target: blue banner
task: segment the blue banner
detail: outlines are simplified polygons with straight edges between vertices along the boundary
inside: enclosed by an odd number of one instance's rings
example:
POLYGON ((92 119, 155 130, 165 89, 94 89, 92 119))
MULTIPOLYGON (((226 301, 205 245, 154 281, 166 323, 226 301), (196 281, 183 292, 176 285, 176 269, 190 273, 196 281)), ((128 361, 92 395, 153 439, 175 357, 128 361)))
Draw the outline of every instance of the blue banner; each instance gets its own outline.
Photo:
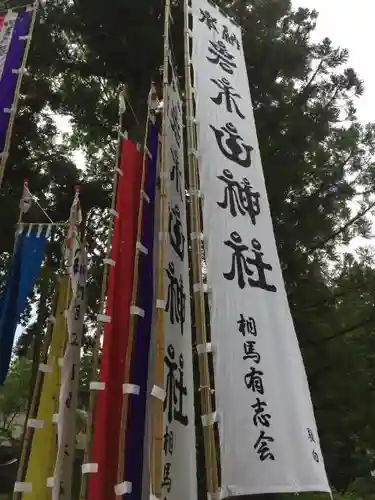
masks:
POLYGON ((35 231, 25 232, 18 236, 15 253, 12 260, 7 283, 3 294, 0 299, 0 385, 3 385, 7 375, 11 358, 15 334, 20 317, 26 306, 28 296, 31 292, 39 273, 44 258, 46 246, 46 236, 44 232, 40 234, 37 228, 35 231))

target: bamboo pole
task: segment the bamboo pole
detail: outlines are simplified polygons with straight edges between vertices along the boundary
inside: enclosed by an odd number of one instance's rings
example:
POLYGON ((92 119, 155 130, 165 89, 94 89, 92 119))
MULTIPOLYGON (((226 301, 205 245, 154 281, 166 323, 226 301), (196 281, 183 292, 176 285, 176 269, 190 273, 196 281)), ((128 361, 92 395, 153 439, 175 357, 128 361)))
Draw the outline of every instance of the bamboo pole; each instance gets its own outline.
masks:
POLYGON ((36 0, 33 5, 33 9, 28 36, 21 65, 17 80, 11 111, 6 134, 4 148, 2 152, 0 152, 1 156, 0 167, 0 189, 1 189, 4 177, 5 170, 10 149, 12 135, 14 124, 19 102, 20 92, 24 72, 26 67, 28 56, 30 50, 32 38, 34 31, 39 2, 36 0))
MULTIPOLYGON (((198 165, 196 151, 197 147, 196 132, 194 125, 194 103, 193 98, 189 39, 189 0, 184 0, 185 77, 186 97, 187 129, 188 163, 188 178, 191 201, 188 205, 192 232, 196 236, 191 241, 191 254, 193 283, 201 285, 193 293, 193 299, 195 318, 197 344, 205 346, 207 342, 205 303, 202 275, 202 245, 200 236, 202 232, 199 190, 198 165)), ((212 419, 209 425, 203 425, 204 448, 206 472, 207 488, 211 498, 215 498, 219 488, 218 479, 217 457, 213 424, 212 419)), ((209 364, 207 352, 204 348, 203 352, 198 355, 202 416, 212 416, 212 409, 209 364)))
MULTIPOLYGON (((119 177, 119 167, 120 163, 122 139, 124 135, 122 131, 123 125, 123 111, 119 108, 118 132, 116 148, 115 165, 113 176, 113 187, 111 199, 111 211, 115 210, 119 177)), ((93 427, 93 417, 96 401, 96 391, 92 390, 90 392, 89 405, 86 424, 86 434, 83 465, 90 461, 90 450, 92 442, 93 427)), ((94 338, 92 362, 91 381, 95 381, 98 375, 99 359, 99 349, 104 327, 102 322, 98 322, 94 338)), ((105 301, 107 292, 109 273, 109 268, 108 261, 105 260, 104 265, 99 306, 99 315, 105 314, 105 301)), ((112 249, 112 243, 114 228, 114 215, 111 215, 109 223, 108 234, 106 248, 106 258, 110 260, 112 249)), ((80 500, 85 500, 87 494, 87 490, 89 477, 87 474, 83 474, 80 489, 80 500)))
MULTIPOLYGON (((166 180, 167 170, 167 130, 168 108, 168 85, 169 63, 169 33, 171 4, 170 0, 165 0, 164 23, 164 52, 163 75, 163 110, 161 155, 160 170, 159 227, 158 262, 156 281, 156 300, 164 300, 164 267, 165 237, 167 226, 167 184, 166 180)), ((151 493, 158 498, 161 498, 162 472, 163 428, 163 402, 157 398, 153 398, 152 405, 152 426, 151 459, 151 493)), ((164 316, 165 312, 163 308, 157 306, 155 323, 156 333, 156 346, 155 363, 154 384, 158 387, 164 388, 164 316)))

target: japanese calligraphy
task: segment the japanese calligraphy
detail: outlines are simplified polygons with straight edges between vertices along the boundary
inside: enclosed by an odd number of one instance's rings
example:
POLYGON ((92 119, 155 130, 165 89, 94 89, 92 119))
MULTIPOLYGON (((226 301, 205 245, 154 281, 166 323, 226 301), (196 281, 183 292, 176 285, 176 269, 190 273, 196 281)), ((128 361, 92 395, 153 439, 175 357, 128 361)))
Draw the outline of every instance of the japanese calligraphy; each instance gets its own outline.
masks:
POLYGON ((187 388, 184 384, 184 360, 182 354, 180 354, 177 365, 175 350, 172 344, 170 344, 167 349, 167 354, 164 359, 167 368, 166 383, 166 396, 164 402, 164 411, 167 411, 168 422, 171 423, 174 419, 186 427, 188 424, 188 416, 184 415, 183 408, 184 399, 187 395, 187 388))
POLYGON ((248 215, 253 225, 256 225, 256 218, 260 213, 260 193, 252 191, 252 187, 247 178, 243 178, 242 182, 235 181, 233 174, 227 169, 225 169, 222 175, 216 177, 224 183, 225 183, 224 194, 224 200, 220 202, 217 202, 218 206, 224 209, 229 209, 230 214, 234 217, 238 215, 248 215))
POLYGON ((207 10, 200 9, 200 15, 199 22, 206 24, 206 25, 210 31, 213 30, 217 32, 215 33, 218 33, 217 26, 217 19, 212 16, 207 10))
POLYGON ((244 351, 243 360, 247 360, 249 359, 253 361, 257 364, 259 364, 261 358, 259 353, 256 350, 256 342, 254 341, 248 341, 244 342, 244 351))
POLYGON ((233 33, 229 33, 229 31, 228 27, 224 25, 223 27, 222 38, 224 40, 228 43, 233 46, 236 46, 239 51, 240 48, 240 44, 235 34, 233 33))
POLYGON ((173 262, 170 262, 166 271, 167 276, 169 280, 167 295, 166 312, 169 312, 169 317, 172 324, 178 323, 180 325, 181 333, 183 335, 183 329, 185 321, 185 317, 186 295, 184 291, 184 284, 182 274, 179 279, 175 275, 175 266, 173 262))
POLYGON ((247 279, 247 283, 252 287, 259 288, 271 292, 276 292, 276 286, 267 283, 266 276, 266 271, 272 271, 272 266, 263 261, 263 254, 261 251, 261 244, 254 238, 252 241, 252 250, 254 257, 250 257, 243 255, 249 251, 249 247, 243 243, 240 235, 236 232, 232 232, 230 236, 231 240, 226 241, 223 243, 233 251, 232 257, 231 268, 229 272, 223 273, 223 276, 228 280, 233 281, 236 277, 239 288, 244 289, 246 285, 245 276, 247 279), (257 276, 254 277, 255 272, 252 268, 256 269, 257 276))
POLYGON ((243 336, 246 336, 246 334, 250 334, 256 337, 257 335, 257 330, 255 320, 251 317, 245 319, 244 315, 241 312, 240 318, 241 319, 237 321, 238 327, 238 329, 243 336))
POLYGON ((224 43, 220 40, 216 42, 212 41, 209 41, 210 46, 209 46, 208 50, 212 57, 206 57, 208 61, 216 65, 218 65, 226 72, 232 76, 234 72, 234 68, 238 68, 234 60, 234 56, 230 53, 228 51, 224 43))
POLYGON ((269 447, 268 443, 273 442, 274 442, 274 438, 266 435, 265 431, 261 430, 258 438, 255 444, 254 443, 254 448, 258 454, 259 458, 262 462, 266 460, 275 460, 275 458, 269 447))
POLYGON ((184 261, 185 245, 185 236, 183 233, 183 228, 182 226, 180 209, 178 205, 175 205, 174 209, 169 206, 169 214, 168 231, 171 245, 177 254, 181 261, 184 261))
POLYGON ((269 427, 270 425, 271 415, 265 412, 266 406, 267 408, 267 404, 265 401, 261 401, 259 397, 256 398, 256 403, 250 406, 254 409, 254 413, 253 420, 254 424, 257 428, 258 424, 259 424, 265 427, 269 427))
POLYGON ((167 424, 163 438, 163 446, 164 454, 167 455, 171 455, 173 454, 174 444, 174 435, 173 431, 169 429, 168 425, 167 424))
POLYGON ((165 487, 168 493, 170 493, 172 485, 172 481, 170 476, 171 474, 171 464, 172 463, 168 462, 164 464, 164 470, 163 475, 162 488, 165 487))
POLYGON ((211 79, 211 80, 220 90, 217 96, 211 99, 215 104, 220 105, 224 102, 228 112, 232 113, 234 109, 240 118, 245 119, 245 117, 240 110, 236 101, 236 98, 242 99, 239 93, 234 92, 234 89, 228 80, 225 77, 221 79, 211 79))
POLYGON ((174 134, 175 139, 178 147, 180 147, 181 143, 181 132, 180 117, 181 111, 179 107, 179 104, 172 104, 172 106, 170 116, 170 122, 171 128, 174 134))
POLYGON ((223 155, 229 160, 245 168, 249 168, 252 165, 251 154, 254 148, 250 145, 246 145, 233 124, 229 122, 224 126, 218 129, 212 125, 209 126, 213 130, 219 148, 223 155))
POLYGON ((263 376, 263 372, 259 370, 256 369, 252 366, 249 371, 245 376, 244 378, 245 384, 247 388, 252 390, 255 393, 262 395, 264 394, 263 376))

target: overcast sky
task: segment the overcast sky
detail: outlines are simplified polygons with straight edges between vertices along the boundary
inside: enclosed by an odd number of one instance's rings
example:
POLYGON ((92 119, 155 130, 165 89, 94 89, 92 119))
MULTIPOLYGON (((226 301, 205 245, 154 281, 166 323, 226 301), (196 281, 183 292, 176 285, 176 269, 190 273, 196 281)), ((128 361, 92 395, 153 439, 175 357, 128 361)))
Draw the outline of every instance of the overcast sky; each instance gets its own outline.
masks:
POLYGON ((332 40, 334 44, 349 50, 350 54, 349 64, 353 67, 364 82, 365 88, 364 96, 357 103, 358 117, 365 122, 375 122, 375 61, 373 55, 373 41, 375 33, 375 0, 325 0, 292 0, 293 7, 299 6, 317 10, 319 14, 317 25, 314 35, 315 39, 319 40, 327 36, 332 40))

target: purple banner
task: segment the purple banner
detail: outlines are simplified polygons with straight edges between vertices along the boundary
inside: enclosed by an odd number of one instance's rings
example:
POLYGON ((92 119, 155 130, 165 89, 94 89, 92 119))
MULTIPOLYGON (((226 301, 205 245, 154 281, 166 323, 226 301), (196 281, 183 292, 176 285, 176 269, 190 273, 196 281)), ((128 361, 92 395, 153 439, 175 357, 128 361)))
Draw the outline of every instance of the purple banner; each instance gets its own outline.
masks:
POLYGON ((15 89, 17 84, 18 74, 12 72, 12 70, 16 70, 20 68, 25 48, 27 41, 21 38, 28 35, 31 16, 32 12, 23 11, 18 13, 14 28, 8 53, 5 62, 3 73, 0 82, 0 153, 3 152, 5 141, 10 115, 10 113, 3 111, 11 108, 13 102, 15 89))
POLYGON ((156 174, 158 143, 158 133, 155 127, 150 123, 148 148, 153 158, 148 160, 145 191, 150 199, 150 203, 143 201, 142 243, 148 250, 148 255, 140 254, 139 267, 139 282, 137 296, 137 306, 145 311, 144 317, 137 317, 130 373, 130 382, 140 386, 140 394, 129 398, 125 464, 125 480, 132 482, 132 493, 126 495, 126 500, 137 500, 141 499, 142 485, 143 459, 144 440, 146 420, 146 409, 149 353, 153 304, 153 255, 154 233, 154 217, 156 174))

